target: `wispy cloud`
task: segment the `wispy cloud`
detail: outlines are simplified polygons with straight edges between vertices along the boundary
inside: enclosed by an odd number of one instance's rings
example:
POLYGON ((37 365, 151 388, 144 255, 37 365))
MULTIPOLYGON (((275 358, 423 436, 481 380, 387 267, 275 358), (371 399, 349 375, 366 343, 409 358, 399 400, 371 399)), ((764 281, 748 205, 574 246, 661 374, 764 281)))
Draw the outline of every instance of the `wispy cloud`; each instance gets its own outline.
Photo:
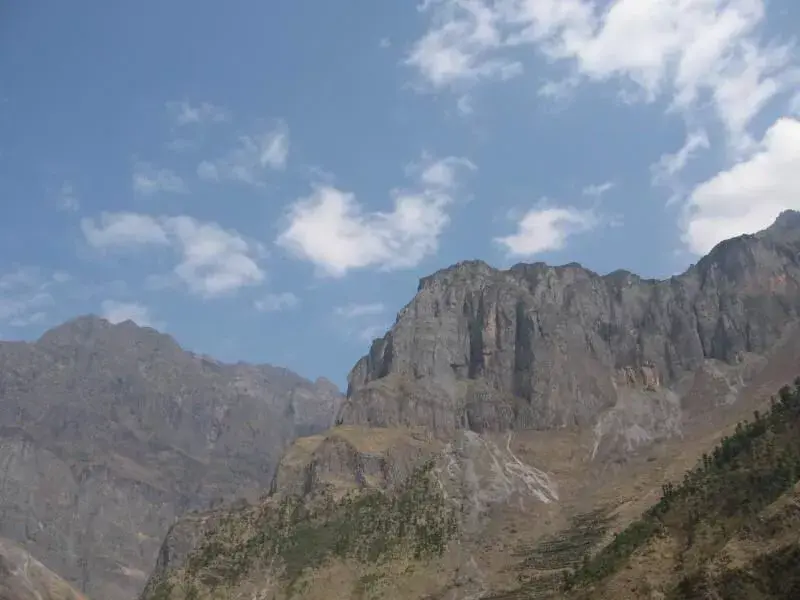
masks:
MULTIPOLYGON (((502 3, 489 0, 426 0, 420 10, 431 17, 430 29, 413 46, 406 60, 434 88, 455 87, 459 90, 482 81, 507 78, 522 73, 523 62, 535 58, 533 53, 521 52, 528 47, 550 62, 568 64, 573 74, 565 80, 566 88, 574 88, 582 81, 616 81, 639 90, 638 100, 649 101, 666 96, 672 110, 693 112, 712 107, 736 148, 746 147, 749 141, 748 126, 770 100, 797 83, 797 71, 791 68, 791 47, 761 37, 766 5, 762 0, 618 0, 611 4, 598 0, 510 0, 502 3)), ((549 85, 549 92, 561 95, 564 86, 549 85)))
POLYGON ((615 184, 610 181, 599 184, 592 184, 585 186, 582 190, 582 195, 596 198, 600 198, 613 188, 615 184))
POLYGON ((348 336, 363 342, 369 342, 378 337, 388 329, 385 316, 386 308, 384 304, 379 302, 373 303, 352 303, 342 306, 335 307, 333 311, 337 327, 343 331, 348 336))
POLYGON ((19 266, 10 271, 0 274, 0 322, 12 327, 23 327, 44 321, 50 309, 55 306, 55 299, 53 293, 61 286, 69 281, 68 276, 61 272, 48 272, 38 267, 26 266, 19 266))
POLYGON ((80 202, 76 191, 73 184, 68 181, 64 181, 59 190, 57 197, 57 206, 60 210, 74 212, 80 209, 80 202))
POLYGON ((371 303, 363 304, 354 303, 344 306, 339 306, 334 309, 334 314, 345 319, 352 319, 360 317, 378 315, 382 314, 386 311, 384 304, 380 303, 371 303))
POLYGON ((228 110, 208 102, 204 102, 194 105, 187 101, 169 101, 166 105, 168 111, 172 117, 175 124, 180 127, 189 125, 207 123, 218 123, 230 121, 230 114, 228 110))
POLYGON ((276 312, 298 307, 300 300, 296 295, 290 292, 275 293, 267 294, 258 299, 254 303, 254 307, 261 312, 276 312))
POLYGON ((267 131, 258 134, 240 136, 238 146, 225 156, 212 160, 205 160, 199 163, 196 174, 202 179, 212 181, 232 181, 257 186, 263 185, 266 173, 271 170, 282 170, 286 167, 290 146, 288 126, 283 122, 278 122, 275 126, 267 131))
POLYGON ((188 187, 182 178, 169 169, 161 168, 159 169, 146 162, 140 162, 135 165, 134 172, 132 176, 132 183, 134 191, 142 195, 153 195, 159 193, 188 193, 188 187))

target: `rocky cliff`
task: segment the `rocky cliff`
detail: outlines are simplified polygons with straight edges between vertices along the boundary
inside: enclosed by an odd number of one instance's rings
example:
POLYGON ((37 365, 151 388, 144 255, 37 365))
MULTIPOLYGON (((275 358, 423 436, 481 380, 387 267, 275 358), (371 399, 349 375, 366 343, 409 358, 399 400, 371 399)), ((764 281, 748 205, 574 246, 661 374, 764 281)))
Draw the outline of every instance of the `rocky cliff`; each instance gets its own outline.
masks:
POLYGON ((767 231, 722 242, 711 253, 681 275, 663 281, 643 279, 624 270, 601 276, 575 264, 555 268, 542 263, 517 265, 503 272, 478 261, 463 262, 421 280, 416 297, 400 312, 393 327, 356 365, 349 376, 348 398, 338 418, 343 424, 396 425, 422 425, 444 433, 458 428, 499 431, 511 429, 547 429, 596 424, 600 415, 618 405, 637 404, 626 397, 638 377, 643 385, 633 386, 661 397, 653 406, 664 434, 674 432, 669 422, 691 377, 709 361, 735 366, 771 350, 800 313, 800 214, 787 211, 767 231))
POLYGON ((393 327, 350 372, 348 395, 330 432, 297 440, 283 456, 269 494, 257 504, 193 517, 175 526, 164 543, 161 560, 144 593, 143 600, 372 598, 472 600, 506 589, 503 598, 544 597, 558 589, 564 573, 574 569, 659 498, 663 483, 679 478, 744 417, 763 407, 777 387, 794 379, 800 359, 800 214, 789 212, 763 232, 726 241, 683 274, 664 281, 646 280, 624 271, 601 276, 578 266, 518 265, 504 272, 477 261, 461 263, 421 280, 417 295, 399 314, 393 327))
POLYGON ((17 542, 90 597, 107 600, 133 598, 143 586, 166 531, 179 515, 241 496, 255 497, 269 484, 282 449, 296 437, 329 428, 339 395, 334 385, 321 379, 314 384, 282 368, 242 364, 228 365, 184 351, 170 336, 127 322, 115 325, 95 317, 81 317, 47 332, 35 343, 0 343, 0 535, 17 542))

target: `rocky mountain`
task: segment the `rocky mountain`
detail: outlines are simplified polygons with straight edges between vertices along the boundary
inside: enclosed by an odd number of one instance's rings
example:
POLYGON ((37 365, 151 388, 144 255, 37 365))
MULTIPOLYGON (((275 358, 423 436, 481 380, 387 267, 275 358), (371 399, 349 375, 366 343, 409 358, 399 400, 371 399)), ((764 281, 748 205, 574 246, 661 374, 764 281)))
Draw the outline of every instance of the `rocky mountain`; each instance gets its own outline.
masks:
POLYGON ((35 559, 28 553, 8 540, 0 539, 0 600, 86 600, 86 597, 76 591, 61 578, 35 559))
MULTIPOLYGON (((768 404, 770 395, 800 372, 800 213, 786 212, 766 231, 725 241, 681 275, 657 282, 621 270, 602 277, 576 264, 554 267, 539 263, 498 270, 478 261, 460 263, 422 280, 415 298, 400 312, 393 327, 350 372, 347 396, 331 431, 297 440, 283 456, 268 495, 255 505, 191 516, 175 526, 167 537, 142 600, 328 598, 467 599, 559 597, 566 574, 577 569, 661 497, 664 484, 678 480, 742 420, 768 404)), ((664 598, 664 590, 654 589, 618 597, 664 598)))
POLYGON ((287 370, 266 365, 226 364, 184 351, 171 337, 129 321, 114 325, 95 316, 80 317, 45 333, 36 343, 8 342, 0 345, 0 536, 13 540, 88 596, 104 600, 122 600, 134 597, 144 584, 168 527, 181 515, 235 498, 256 496, 270 481, 283 448, 299 435, 307 435, 329 428, 340 396, 334 385, 324 380, 310 382, 287 370))

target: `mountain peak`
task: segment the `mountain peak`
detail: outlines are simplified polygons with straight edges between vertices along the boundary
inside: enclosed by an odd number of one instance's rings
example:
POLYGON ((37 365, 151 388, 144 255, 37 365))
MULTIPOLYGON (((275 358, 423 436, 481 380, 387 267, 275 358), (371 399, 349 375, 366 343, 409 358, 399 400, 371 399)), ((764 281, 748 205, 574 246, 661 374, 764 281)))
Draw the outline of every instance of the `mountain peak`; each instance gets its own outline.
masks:
POLYGON ((69 320, 48 330, 42 334, 36 343, 41 346, 53 346, 57 347, 81 345, 101 341, 116 347, 130 347, 132 342, 148 340, 148 345, 156 345, 160 347, 171 347, 177 351, 181 348, 173 338, 150 327, 141 326, 130 320, 114 323, 102 317, 92 314, 85 314, 69 320))
POLYGON ((479 259, 471 259, 462 261, 441 269, 428 276, 421 278, 419 282, 418 292, 433 284, 450 282, 457 279, 487 276, 498 273, 499 271, 484 261, 479 259))
POLYGON ((800 230, 800 212, 795 210, 788 209, 781 212, 771 226, 766 230, 772 232, 777 231, 800 230))

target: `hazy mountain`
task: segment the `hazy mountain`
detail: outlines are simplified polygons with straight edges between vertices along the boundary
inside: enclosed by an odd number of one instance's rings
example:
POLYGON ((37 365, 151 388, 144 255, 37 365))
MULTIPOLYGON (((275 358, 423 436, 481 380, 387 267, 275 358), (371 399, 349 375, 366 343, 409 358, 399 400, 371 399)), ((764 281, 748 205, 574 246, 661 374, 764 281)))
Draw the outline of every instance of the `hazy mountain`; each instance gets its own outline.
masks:
POLYGON ((205 509, 224 498, 252 497, 269 484, 282 449, 296 437, 328 428, 340 393, 325 379, 312 383, 287 370, 265 365, 228 365, 184 351, 171 337, 129 321, 115 325, 93 316, 74 319, 45 333, 36 343, 0 342, 0 535, 15 541, 90 597, 103 600, 133 598, 142 587, 166 531, 178 516, 191 509, 205 509))

